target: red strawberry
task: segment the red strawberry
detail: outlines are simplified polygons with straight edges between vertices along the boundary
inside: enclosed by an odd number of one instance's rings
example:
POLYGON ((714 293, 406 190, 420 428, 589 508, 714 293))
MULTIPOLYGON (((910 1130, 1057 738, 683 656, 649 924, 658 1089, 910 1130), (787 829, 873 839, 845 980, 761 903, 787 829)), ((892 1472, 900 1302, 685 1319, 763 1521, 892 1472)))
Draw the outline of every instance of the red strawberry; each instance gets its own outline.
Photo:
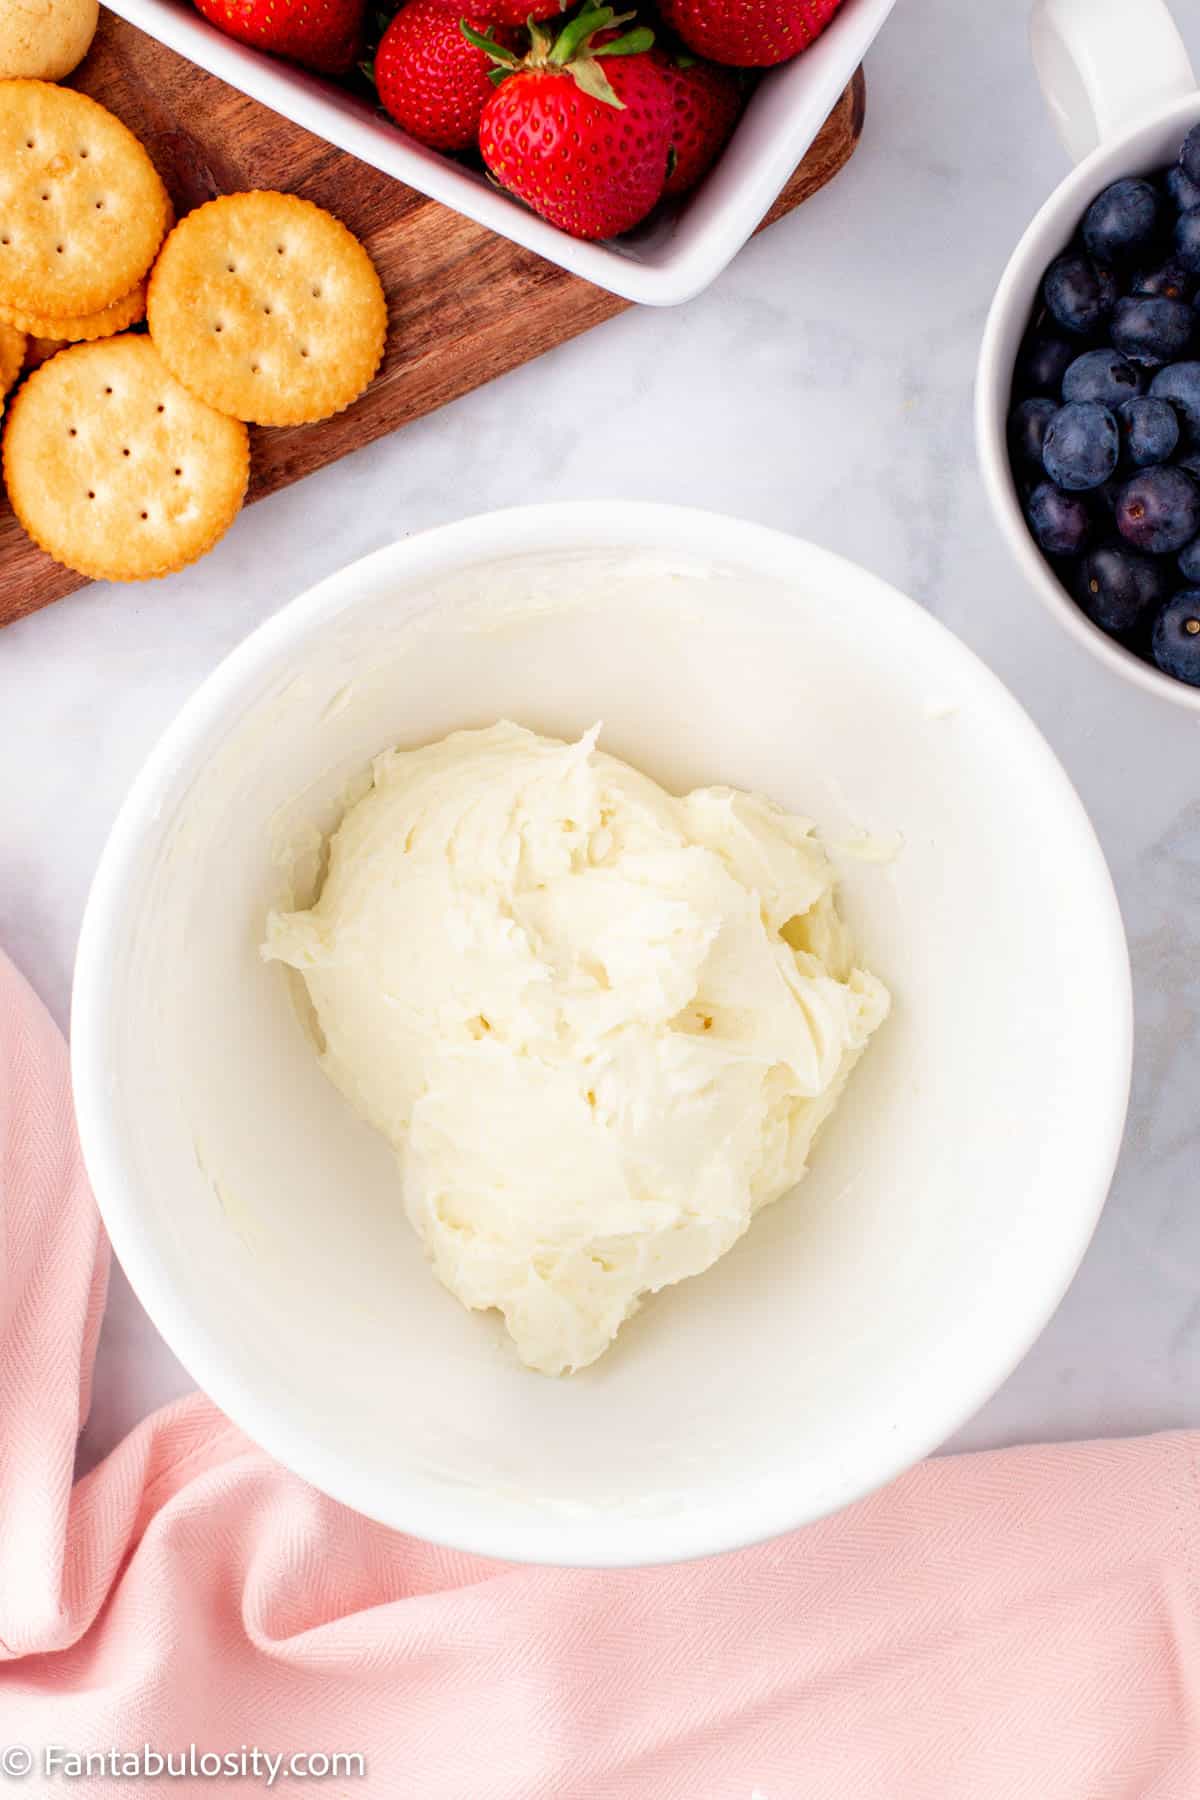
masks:
POLYGON ((194 0, 202 15, 229 35, 253 46, 291 59, 323 73, 345 74, 353 65, 359 49, 366 0, 194 0))
POLYGON ((841 5, 843 0, 659 0, 659 9, 664 20, 693 52, 716 62, 741 67, 766 67, 788 60, 808 47, 828 24, 841 5))
POLYGON ((674 197, 691 191, 709 170, 730 137, 742 107, 744 90, 738 76, 729 70, 685 56, 676 58, 655 50, 654 55, 669 86, 674 108, 671 169, 663 193, 674 197))
POLYGON ((573 0, 532 0, 531 4, 521 0, 489 0, 487 11, 489 18, 499 24, 517 26, 525 26, 530 18, 541 21, 567 10, 573 0))
MULTIPOLYGON (((414 137, 433 148, 450 151, 465 149, 476 143, 481 112, 494 90, 489 75, 494 66, 489 55, 466 39, 460 28, 460 11, 443 0, 408 0, 391 22, 379 44, 374 61, 374 76, 381 102, 392 118, 414 137)), ((470 21, 479 33, 488 29, 486 22, 470 21)), ((502 42, 507 33, 504 27, 496 34, 502 42)))
POLYGON ((661 198, 667 175, 673 121, 672 94, 649 50, 654 36, 646 27, 615 38, 610 29, 633 15, 614 15, 611 6, 587 7, 553 41, 545 31, 531 25, 532 49, 523 59, 463 27, 506 73, 482 112, 479 142, 484 161, 497 180, 551 222, 580 239, 606 238, 627 230, 644 218, 661 198))

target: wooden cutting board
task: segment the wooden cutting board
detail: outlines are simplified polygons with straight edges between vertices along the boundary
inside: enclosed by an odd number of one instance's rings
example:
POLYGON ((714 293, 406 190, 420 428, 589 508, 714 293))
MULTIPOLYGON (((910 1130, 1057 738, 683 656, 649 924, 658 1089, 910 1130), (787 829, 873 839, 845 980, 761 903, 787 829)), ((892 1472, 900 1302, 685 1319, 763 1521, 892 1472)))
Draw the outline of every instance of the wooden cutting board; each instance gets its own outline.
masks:
MULTIPOLYGON (((390 326, 386 356, 372 387, 348 411, 318 425, 254 431, 250 501, 273 492, 621 312, 628 304, 428 199, 285 120, 109 13, 103 13, 95 45, 72 83, 102 101, 142 139, 159 168, 180 215, 217 194, 257 187, 296 191, 335 212, 368 245, 389 296, 390 326)), ((34 547, 0 497, 0 626, 87 584, 34 547)), ((863 126, 864 84, 859 70, 763 224, 769 224, 806 200, 838 172, 853 152, 863 126)))

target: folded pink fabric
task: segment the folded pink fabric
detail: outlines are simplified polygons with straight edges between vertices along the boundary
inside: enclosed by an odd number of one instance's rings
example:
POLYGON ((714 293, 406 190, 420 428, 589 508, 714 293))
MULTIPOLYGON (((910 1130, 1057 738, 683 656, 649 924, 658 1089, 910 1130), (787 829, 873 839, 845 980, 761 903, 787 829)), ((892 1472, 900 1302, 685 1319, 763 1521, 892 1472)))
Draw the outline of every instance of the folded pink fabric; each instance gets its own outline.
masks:
POLYGON ((63 1042, 26 985, 0 957, 0 1748, 0 1794, 30 1751, 34 1772, 14 1793, 114 1796, 266 1792, 269 1756, 362 1754, 365 1766, 317 1784, 325 1793, 411 1800, 1080 1800, 1194 1800, 1200 1793, 1200 1643, 1197 1638, 1197 1439, 1188 1434, 934 1460, 838 1517, 745 1553, 663 1570, 612 1574, 511 1568, 440 1550, 365 1522, 283 1471, 198 1395, 161 1411, 74 1487, 71 1472, 103 1304, 107 1253, 76 1147, 63 1042), (259 1773, 216 1778, 99 1773, 68 1779, 70 1753, 142 1755, 144 1745, 174 1758, 260 1755, 259 1773))

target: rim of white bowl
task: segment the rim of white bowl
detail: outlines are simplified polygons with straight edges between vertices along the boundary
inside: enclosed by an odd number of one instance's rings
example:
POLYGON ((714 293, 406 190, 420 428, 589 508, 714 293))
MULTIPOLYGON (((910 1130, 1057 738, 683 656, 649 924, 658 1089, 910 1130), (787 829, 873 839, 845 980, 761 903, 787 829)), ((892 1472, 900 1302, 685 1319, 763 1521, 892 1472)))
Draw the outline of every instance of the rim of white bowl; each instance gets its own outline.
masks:
POLYGON ((978 358, 974 400, 977 451, 985 486, 996 519, 1023 574, 1041 602, 1074 639, 1114 673, 1151 694, 1194 712, 1200 712, 1200 688, 1176 679, 1127 650, 1090 621, 1064 587, 1038 548, 1022 513, 1008 455, 1006 426, 1014 364, 1001 353, 1002 338, 1015 312, 1020 314, 1023 330, 1048 259, 1065 248, 1075 221, 1110 176, 1099 173, 1151 125, 1158 129, 1195 119, 1200 95, 1189 95, 1165 109, 1156 109, 1113 140, 1099 146, 1059 183, 1031 220, 1005 266, 988 313, 978 358))
POLYGON ((271 616, 227 656, 192 695, 150 753, 119 811, 92 883, 79 940, 71 1013, 71 1061, 79 1134, 96 1200, 115 1252, 150 1320, 199 1385, 234 1424, 284 1466, 341 1503, 397 1530, 458 1550, 512 1562, 583 1567, 651 1566, 737 1550, 798 1528, 872 1493, 934 1451, 1000 1387, 1046 1327, 1080 1265, 1109 1191, 1124 1132, 1132 1065, 1132 985, 1126 940, 1111 875, 1088 815, 1057 757, 1015 697, 972 651, 923 608, 874 574, 811 541, 711 512, 648 502, 551 502, 475 516, 400 540, 333 574, 271 616), (229 1369, 221 1342, 197 1316, 188 1294, 169 1279, 140 1227, 145 1205, 123 1159, 108 1096, 107 1022, 112 997, 108 946, 124 915, 126 887, 146 838, 155 832, 158 809, 199 737, 236 711, 230 703, 271 669, 280 648, 350 605, 365 573, 392 565, 411 575, 532 551, 579 549, 659 550, 679 543, 721 565, 796 576, 798 563, 821 570, 831 592, 850 574, 961 662, 965 676, 985 690, 1041 768, 1042 790, 1056 793, 1063 813, 1060 848, 1084 868, 1109 945, 1099 979, 1111 984, 1115 1028, 1095 1096, 1096 1132, 1080 1149, 1078 1192, 1068 1221, 1014 1306, 1013 1333, 980 1361, 936 1414, 896 1426, 869 1479, 848 1478, 820 1511, 801 1513, 776 1491, 716 1499, 679 1515, 563 1517, 530 1509, 528 1520, 490 1519, 481 1493, 444 1486, 433 1500, 358 1469, 260 1399, 253 1386, 229 1369))

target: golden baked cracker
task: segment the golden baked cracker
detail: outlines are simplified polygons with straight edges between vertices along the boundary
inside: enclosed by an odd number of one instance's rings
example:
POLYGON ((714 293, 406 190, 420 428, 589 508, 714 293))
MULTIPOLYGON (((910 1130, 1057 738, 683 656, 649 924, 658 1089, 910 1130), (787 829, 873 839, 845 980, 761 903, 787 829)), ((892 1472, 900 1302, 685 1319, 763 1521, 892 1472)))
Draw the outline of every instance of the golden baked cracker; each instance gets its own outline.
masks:
POLYGON ((10 390, 20 374, 24 364, 26 351, 26 337, 24 331, 0 321, 0 398, 10 390))
POLYGON ((241 507, 249 471, 248 433, 245 426, 208 407, 172 378, 146 335, 129 334, 64 349, 27 379, 11 404, 3 445, 4 476, 14 513, 32 538, 61 563, 95 579, 135 580, 164 575, 200 557, 224 533, 241 507))
POLYGON ((171 232, 152 271, 147 307, 150 332, 167 366, 184 384, 210 404, 235 417, 266 425, 300 424, 328 417, 350 404, 370 382, 382 357, 387 325, 386 301, 374 265, 360 242, 333 216, 298 196, 259 191, 220 197, 191 213, 171 232))
POLYGON ((43 319, 73 318, 100 311, 131 292, 146 274, 167 228, 168 199, 159 175, 139 141, 105 108, 79 92, 32 80, 0 81, 0 303, 43 319))
POLYGON ((146 281, 141 281, 132 291, 99 312, 73 317, 53 318, 0 304, 0 321, 37 337, 54 337, 67 342, 88 341, 117 334, 145 317, 146 281))
POLYGON ((87 53, 96 32, 98 20, 98 0, 4 0, 0 7, 0 78, 31 77, 52 81, 61 80, 75 69, 87 53))

